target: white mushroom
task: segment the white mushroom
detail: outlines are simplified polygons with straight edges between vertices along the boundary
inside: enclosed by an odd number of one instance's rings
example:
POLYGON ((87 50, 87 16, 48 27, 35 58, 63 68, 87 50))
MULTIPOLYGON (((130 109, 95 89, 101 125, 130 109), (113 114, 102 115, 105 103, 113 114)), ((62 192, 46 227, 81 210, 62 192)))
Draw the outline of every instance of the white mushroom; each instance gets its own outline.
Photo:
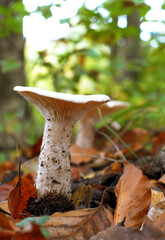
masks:
POLYGON ((94 127, 100 120, 99 111, 98 113, 98 108, 100 109, 102 117, 104 117, 109 114, 118 110, 125 108, 129 106, 129 103, 120 101, 111 101, 101 105, 97 108, 97 107, 88 112, 87 114, 82 117, 78 123, 78 129, 75 142, 79 147, 86 148, 93 147, 94 138, 95 132, 94 127))
POLYGON ((99 106, 100 104, 108 102, 110 100, 108 96, 104 95, 76 95, 59 93, 41 89, 30 87, 26 87, 18 86, 13 89, 20 94, 27 100, 35 105, 38 109, 45 119, 45 127, 44 131, 42 144, 39 159, 37 175, 36 180, 36 186, 38 199, 42 199, 46 197, 50 194, 62 195, 69 200, 71 199, 71 185, 70 164, 70 160, 71 156, 70 151, 71 138, 74 124, 84 115, 93 108, 99 106))

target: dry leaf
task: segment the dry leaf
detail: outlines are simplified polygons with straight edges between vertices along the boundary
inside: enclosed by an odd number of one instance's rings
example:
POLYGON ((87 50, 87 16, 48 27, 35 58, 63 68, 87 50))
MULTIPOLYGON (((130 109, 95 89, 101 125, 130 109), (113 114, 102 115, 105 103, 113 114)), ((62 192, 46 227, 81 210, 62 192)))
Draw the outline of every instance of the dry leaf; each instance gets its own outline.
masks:
MULTIPOLYGON (((159 228, 147 218, 146 218, 144 222, 142 232, 146 235, 144 236, 149 237, 149 240, 165 240, 165 232, 160 230, 159 228)), ((145 238, 144 240, 146 240, 145 238)))
POLYGON ((115 189, 115 193, 117 197, 117 203, 114 216, 114 223, 117 224, 123 220, 125 216, 126 217, 125 226, 130 227, 136 227, 138 228, 142 224, 145 217, 149 209, 151 201, 151 191, 149 186, 149 182, 148 178, 144 175, 143 174, 141 170, 132 164, 125 162, 124 165, 124 172, 122 176, 120 178, 115 189))
POLYGON ((164 199, 164 195, 163 192, 158 191, 155 189, 151 189, 152 194, 151 197, 151 205, 154 206, 155 205, 160 201, 164 199))
POLYGON ((165 184, 165 174, 163 175, 162 176, 159 180, 161 182, 165 184))
POLYGON ((59 212, 52 215, 50 220, 45 224, 46 229, 51 233, 51 239, 55 239, 53 240, 60 239, 69 239, 69 237, 74 240, 87 240, 92 236, 96 234, 100 231, 108 227, 112 224, 113 218, 111 212, 101 205, 96 209, 90 209, 92 208, 86 209, 76 210, 63 213, 59 213, 59 212))
POLYGON ((75 143, 73 146, 72 144, 71 151, 71 163, 78 165, 83 163, 87 163, 87 162, 91 161, 91 159, 97 156, 99 156, 99 152, 96 149, 92 148, 82 148, 78 146, 75 143))
POLYGON ((23 177, 21 177, 21 182, 18 182, 17 186, 10 192, 8 200, 8 207, 13 218, 23 218, 26 216, 30 216, 30 215, 27 210, 27 203, 30 197, 36 198, 35 189, 34 183, 32 179, 25 176, 23 177))
POLYGON ((163 200, 159 201, 156 205, 152 206, 147 215, 148 218, 153 222, 157 220, 164 212, 165 214, 165 197, 163 200))
POLYGON ((165 132, 161 132, 155 139, 153 142, 153 146, 151 152, 152 155, 156 154, 157 152, 160 148, 161 147, 165 144, 165 132))
POLYGON ((84 197, 86 198, 86 207, 88 208, 90 204, 91 196, 91 187, 90 185, 80 184, 76 191, 73 193, 72 198, 73 205, 76 207, 79 206, 82 201, 83 201, 84 197))
POLYGON ((15 235, 16 229, 16 228, 14 224, 10 218, 3 213, 0 212, 0 239, 2 240, 6 240, 10 239, 15 235))
POLYGON ((0 208, 7 212, 9 212, 8 205, 8 201, 2 201, 4 202, 0 202, 0 208))
POLYGON ((162 230, 160 231, 165 232, 165 211, 154 221, 154 225, 160 229, 158 230, 162 230))
POLYGON ((8 183, 1 185, 0 188, 0 201, 3 201, 8 199, 9 193, 13 190, 14 186, 10 184, 6 184, 8 183))

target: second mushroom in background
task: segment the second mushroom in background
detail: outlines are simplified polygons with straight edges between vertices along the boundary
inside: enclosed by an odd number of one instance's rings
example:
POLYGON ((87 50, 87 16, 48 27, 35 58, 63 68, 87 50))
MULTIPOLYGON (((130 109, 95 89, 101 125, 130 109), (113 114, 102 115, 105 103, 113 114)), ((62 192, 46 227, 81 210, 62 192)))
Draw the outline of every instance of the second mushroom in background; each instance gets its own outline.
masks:
POLYGON ((100 117, 98 109, 99 107, 102 118, 114 112, 125 108, 130 106, 130 104, 126 102, 118 101, 110 101, 110 102, 102 104, 97 108, 97 107, 88 112, 88 113, 79 120, 78 125, 78 130, 75 141, 76 145, 82 148, 92 148, 94 145, 95 129, 95 125, 100 121, 100 117))

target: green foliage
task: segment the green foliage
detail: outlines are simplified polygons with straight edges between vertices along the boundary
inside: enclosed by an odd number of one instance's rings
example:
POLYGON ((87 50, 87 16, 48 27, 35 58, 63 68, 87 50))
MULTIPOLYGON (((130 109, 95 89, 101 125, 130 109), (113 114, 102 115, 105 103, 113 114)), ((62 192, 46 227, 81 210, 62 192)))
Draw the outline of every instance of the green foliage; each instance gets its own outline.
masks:
POLYGON ((0 37, 3 38, 7 37, 8 36, 12 33, 22 34, 22 24, 23 16, 27 15, 28 13, 25 9, 24 5, 23 5, 22 1, 18 0, 20 1, 15 1, 6 6, 0 5, 0 13, 1 17, 0 28, 0 37))
MULTIPOLYGON (((80 8, 76 16, 60 20, 61 24, 69 23, 70 31, 69 35, 54 42, 54 46, 50 49, 38 52, 35 52, 27 46, 25 50, 27 84, 31 86, 44 88, 61 92, 67 92, 79 94, 89 94, 104 93, 108 95, 113 99, 127 101, 131 103, 131 108, 112 115, 112 120, 118 121, 122 127, 129 125, 130 128, 137 126, 153 129, 163 128, 165 120, 165 109, 164 105, 165 99, 164 95, 165 89, 165 83, 164 79, 165 73, 164 65, 165 59, 165 45, 162 39, 163 34, 152 33, 151 39, 147 42, 143 42, 140 38, 140 29, 134 26, 129 26, 121 28, 118 23, 119 17, 123 16, 127 17, 132 14, 134 10, 138 11, 139 17, 141 23, 147 21, 145 17, 150 8, 143 0, 106 0, 104 3, 91 10, 87 8, 85 4, 80 8), (141 50, 140 56, 130 61, 126 61, 126 40, 133 37, 140 45, 141 50), (136 80, 132 79, 125 75, 125 71, 134 71, 139 74, 136 80), (155 48, 151 46, 152 41, 156 41, 157 47, 155 48)), ((6 37, 13 32, 22 34, 22 17, 28 14, 25 10, 22 1, 16 1, 8 7, 0 6, 0 14, 2 18, 0 25, 0 37, 6 37)), ((39 137, 42 133, 43 119, 38 111, 33 107, 33 125, 32 122, 26 124, 26 131, 33 139, 39 137)), ((19 62, 12 59, 5 59, 0 63, 3 73, 20 67, 19 62)), ((46 19, 52 16, 51 9, 52 4, 47 6, 39 7, 37 9, 46 19)), ((161 9, 165 8, 164 4, 161 9)))
POLYGON ((0 65, 1 67, 2 72, 5 73, 15 70, 19 69, 21 65, 20 61, 18 61, 14 59, 6 59, 2 61, 0 65))
POLYGON ((30 217, 23 220, 15 224, 20 227, 24 227, 29 223, 35 223, 37 225, 42 226, 50 219, 49 216, 44 216, 40 217, 30 217))
MULTIPOLYGON (((28 224, 31 223, 35 223, 37 225, 42 226, 51 218, 48 216, 43 216, 41 217, 30 217, 25 219, 20 222, 16 223, 16 225, 20 227, 24 227, 28 224)), ((49 237, 50 235, 50 234, 46 229, 42 228, 40 228, 40 230, 43 236, 45 237, 49 237)))
POLYGON ((52 16, 52 14, 50 10, 50 7, 52 6, 49 5, 47 6, 38 7, 37 10, 39 12, 41 12, 45 19, 46 17, 46 19, 52 16))

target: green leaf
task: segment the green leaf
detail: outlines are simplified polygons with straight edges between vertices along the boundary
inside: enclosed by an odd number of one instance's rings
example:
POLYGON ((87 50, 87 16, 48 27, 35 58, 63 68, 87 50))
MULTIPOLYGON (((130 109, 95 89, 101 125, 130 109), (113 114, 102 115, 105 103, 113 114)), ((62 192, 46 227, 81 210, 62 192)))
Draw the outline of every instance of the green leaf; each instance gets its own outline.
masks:
POLYGON ((42 226, 51 218, 48 216, 44 216, 40 217, 30 217, 25 219, 18 223, 15 224, 20 227, 24 227, 29 223, 34 223, 40 226, 42 226))
POLYGON ((0 64, 2 72, 5 73, 19 69, 21 65, 21 62, 14 59, 6 59, 0 62, 2 63, 0 64))
POLYGON ((68 23, 70 19, 71 18, 64 18, 66 19, 61 19, 60 22, 61 24, 68 23))
POLYGON ((51 5, 47 5, 49 6, 45 6, 39 7, 38 6, 37 11, 41 12, 44 18, 48 19, 48 18, 52 17, 52 14, 50 9, 51 5))
POLYGON ((48 238, 50 236, 50 232, 47 230, 43 228, 41 228, 40 231, 44 237, 48 238))

